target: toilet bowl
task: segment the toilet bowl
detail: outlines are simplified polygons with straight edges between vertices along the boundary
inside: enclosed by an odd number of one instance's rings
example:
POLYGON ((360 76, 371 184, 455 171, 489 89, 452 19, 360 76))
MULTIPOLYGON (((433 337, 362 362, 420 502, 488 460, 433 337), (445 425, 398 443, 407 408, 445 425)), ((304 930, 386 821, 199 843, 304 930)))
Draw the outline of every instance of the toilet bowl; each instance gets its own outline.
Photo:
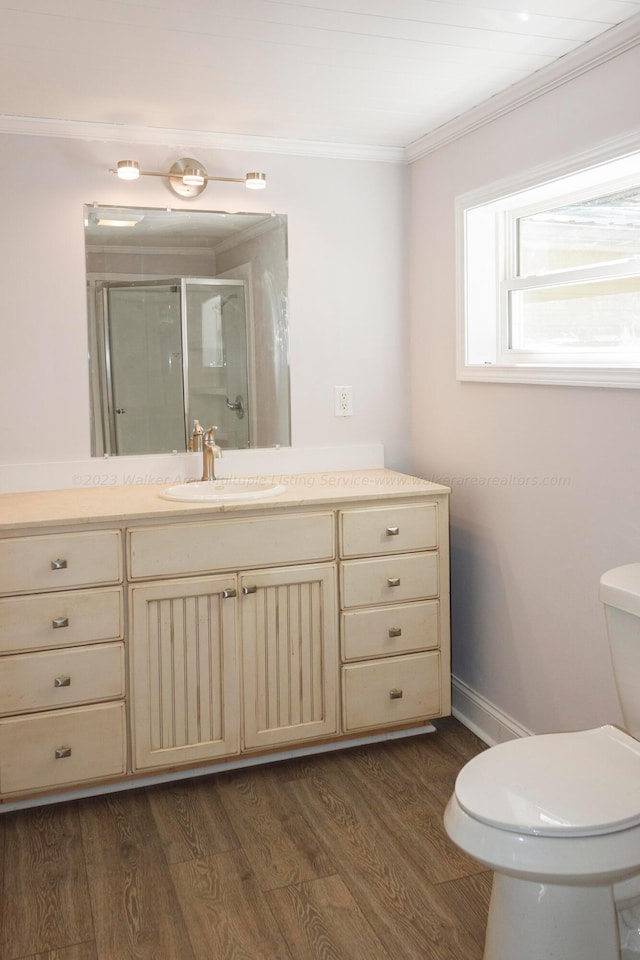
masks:
POLYGON ((605 605, 610 646, 627 732, 610 725, 574 733, 547 734, 509 741, 479 754, 460 771, 443 819, 449 836, 462 849, 494 872, 483 960, 640 960, 640 933, 635 918, 640 916, 640 745, 636 720, 640 715, 640 563, 612 570, 601 578, 600 596, 605 605))

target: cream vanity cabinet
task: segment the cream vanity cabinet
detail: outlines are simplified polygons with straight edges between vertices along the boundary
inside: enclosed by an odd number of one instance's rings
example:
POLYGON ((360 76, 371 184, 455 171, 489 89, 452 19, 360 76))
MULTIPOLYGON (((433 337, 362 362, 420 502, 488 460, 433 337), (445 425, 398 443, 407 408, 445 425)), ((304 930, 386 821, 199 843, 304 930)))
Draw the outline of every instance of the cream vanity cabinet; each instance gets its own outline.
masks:
POLYGON ((133 582, 130 588, 130 649, 134 770, 140 770, 207 760, 283 744, 290 745, 338 734, 336 565, 332 561, 335 554, 334 514, 326 512, 224 519, 129 529, 128 534, 129 577, 133 582))
POLYGON ((126 773, 125 666, 123 635, 122 560, 121 532, 110 530, 0 539, 0 794, 5 797, 121 776, 126 773))
POLYGON ((160 498, 161 488, 152 486, 0 496, 0 806, 18 804, 36 795, 105 789, 123 780, 142 784, 149 775, 195 772, 227 760, 242 764, 243 759, 340 741, 349 743, 392 731, 421 730, 433 718, 450 713, 448 488, 385 470, 282 477, 286 492, 271 500, 210 506, 170 503, 160 498))
POLYGON ((360 733, 383 727, 417 723, 450 712, 448 589, 448 515, 445 497, 422 503, 399 503, 341 510, 339 516, 340 551, 342 724, 344 733, 360 733))

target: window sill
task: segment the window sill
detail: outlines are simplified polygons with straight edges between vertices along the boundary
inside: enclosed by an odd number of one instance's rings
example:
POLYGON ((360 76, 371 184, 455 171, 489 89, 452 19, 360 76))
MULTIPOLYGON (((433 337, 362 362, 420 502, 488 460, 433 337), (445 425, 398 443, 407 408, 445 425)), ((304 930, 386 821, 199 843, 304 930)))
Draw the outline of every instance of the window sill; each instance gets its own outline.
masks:
POLYGON ((459 381, 539 384, 640 389, 640 367, 560 367, 536 365, 525 365, 511 366, 491 364, 476 366, 465 366, 458 369, 456 377, 459 381))

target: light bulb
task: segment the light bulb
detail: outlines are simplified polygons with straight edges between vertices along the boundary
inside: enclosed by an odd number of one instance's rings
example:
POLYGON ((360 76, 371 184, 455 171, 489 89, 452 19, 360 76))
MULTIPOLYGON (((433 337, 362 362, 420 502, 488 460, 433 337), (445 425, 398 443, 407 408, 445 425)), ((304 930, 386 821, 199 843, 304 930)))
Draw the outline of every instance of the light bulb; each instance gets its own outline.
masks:
POLYGON ((205 173, 199 168, 186 167, 182 177, 183 184, 187 186, 202 186, 205 182, 205 173))
POLYGON ((122 160, 117 163, 117 174, 120 179, 129 180, 137 179, 140 175, 140 171, 138 162, 133 160, 122 160))
POLYGON ((264 173, 256 172, 248 172, 245 177, 245 184, 247 188, 254 189, 264 189, 266 186, 266 176, 264 173))

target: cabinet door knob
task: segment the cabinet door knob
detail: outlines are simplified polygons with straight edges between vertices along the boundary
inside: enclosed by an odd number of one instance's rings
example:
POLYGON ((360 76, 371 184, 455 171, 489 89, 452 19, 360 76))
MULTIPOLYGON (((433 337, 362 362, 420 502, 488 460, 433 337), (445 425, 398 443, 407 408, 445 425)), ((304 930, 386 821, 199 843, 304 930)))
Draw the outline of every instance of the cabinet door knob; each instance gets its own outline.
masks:
POLYGON ((257 591, 257 586, 253 585, 254 586, 243 587, 243 595, 255 594, 257 591))
POLYGON ((403 696, 403 690, 400 688, 392 688, 389 693, 390 699, 401 699, 403 696))
POLYGON ((387 527, 386 530, 386 535, 389 536, 394 536, 399 535, 399 528, 398 526, 394 526, 392 527, 387 527))
POLYGON ((399 586, 401 581, 399 577, 391 577, 387 579, 387 583, 389 587, 394 587, 399 586))
POLYGON ((59 570, 67 568, 67 559, 56 559, 51 561, 51 570, 59 570))
POLYGON ((62 746, 55 749, 55 760, 60 759, 70 757, 72 753, 71 747, 67 746, 62 746))
POLYGON ((236 589, 227 589, 222 591, 222 597, 225 599, 229 598, 233 598, 237 596, 237 592, 236 589))
POLYGON ((66 617, 58 617, 53 619, 52 624, 52 628, 55 629, 64 628, 69 626, 69 619, 66 617))
POLYGON ((396 638, 402 636, 402 629, 398 627, 391 627, 388 631, 389 638, 396 638))
POLYGON ((70 676, 59 676, 54 679, 54 688, 69 687, 71 684, 71 680, 70 676))

